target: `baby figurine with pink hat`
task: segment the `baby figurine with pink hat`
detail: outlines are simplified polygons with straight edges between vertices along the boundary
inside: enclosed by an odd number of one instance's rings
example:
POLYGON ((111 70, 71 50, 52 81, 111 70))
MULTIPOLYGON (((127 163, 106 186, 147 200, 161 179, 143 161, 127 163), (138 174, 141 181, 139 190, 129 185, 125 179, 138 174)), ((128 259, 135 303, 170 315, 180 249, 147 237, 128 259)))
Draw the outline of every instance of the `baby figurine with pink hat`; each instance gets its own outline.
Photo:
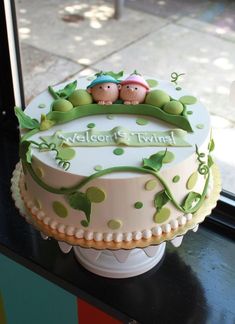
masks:
POLYGON ((133 105, 139 104, 144 102, 146 95, 147 94, 149 90, 149 86, 148 84, 140 74, 138 74, 136 70, 133 73, 120 83, 120 99, 122 99, 124 104, 133 105))

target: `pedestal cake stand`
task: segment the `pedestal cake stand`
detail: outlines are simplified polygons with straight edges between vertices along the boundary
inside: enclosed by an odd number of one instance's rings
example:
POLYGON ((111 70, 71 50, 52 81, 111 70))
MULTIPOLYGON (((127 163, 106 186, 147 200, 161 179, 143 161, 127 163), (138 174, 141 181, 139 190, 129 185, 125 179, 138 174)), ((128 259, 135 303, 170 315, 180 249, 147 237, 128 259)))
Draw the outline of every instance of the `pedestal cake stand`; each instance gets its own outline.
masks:
POLYGON ((136 276, 144 273, 148 271, 158 264, 163 258, 166 246, 166 242, 170 242, 175 248, 181 245, 184 235, 190 230, 197 231, 199 225, 211 211, 216 205, 221 189, 221 182, 220 175, 217 165, 212 166, 213 183, 205 200, 201 208, 194 214, 192 219, 186 223, 186 225, 173 230, 169 233, 163 233, 162 235, 136 241, 115 243, 116 242, 96 242, 92 240, 79 239, 65 234, 60 233, 56 230, 52 230, 48 225, 46 225, 34 215, 29 212, 21 196, 19 185, 22 174, 23 175, 21 163, 18 163, 13 173, 11 189, 13 198, 16 206, 19 210, 21 215, 40 232, 43 239, 47 239, 51 236, 58 241, 58 244, 63 253, 69 253, 72 248, 79 263, 83 265, 88 270, 98 275, 111 278, 126 278, 136 276))

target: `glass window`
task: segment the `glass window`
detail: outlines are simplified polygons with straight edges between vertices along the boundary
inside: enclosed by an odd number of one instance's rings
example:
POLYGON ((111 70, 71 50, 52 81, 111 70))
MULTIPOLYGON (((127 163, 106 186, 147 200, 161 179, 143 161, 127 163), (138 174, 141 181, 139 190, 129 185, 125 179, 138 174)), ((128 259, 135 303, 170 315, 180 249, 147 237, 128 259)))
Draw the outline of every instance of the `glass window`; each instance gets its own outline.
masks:
POLYGON ((215 156, 221 169, 224 189, 235 194, 235 159, 233 159, 233 144, 235 137, 235 100, 229 102, 229 93, 231 84, 235 79, 235 31, 234 17, 235 7, 233 2, 183 1, 128 0, 124 1, 72 1, 62 0, 56 1, 16 0, 19 32, 21 46, 26 102, 50 85, 72 77, 76 74, 84 75, 101 70, 119 70, 124 69, 130 71, 136 69, 147 75, 155 75, 161 78, 170 78, 171 72, 175 71, 186 74, 180 82, 188 91, 197 96, 208 109, 212 115, 213 136, 216 143, 215 156), (115 4, 119 10, 120 19, 113 19, 115 4))

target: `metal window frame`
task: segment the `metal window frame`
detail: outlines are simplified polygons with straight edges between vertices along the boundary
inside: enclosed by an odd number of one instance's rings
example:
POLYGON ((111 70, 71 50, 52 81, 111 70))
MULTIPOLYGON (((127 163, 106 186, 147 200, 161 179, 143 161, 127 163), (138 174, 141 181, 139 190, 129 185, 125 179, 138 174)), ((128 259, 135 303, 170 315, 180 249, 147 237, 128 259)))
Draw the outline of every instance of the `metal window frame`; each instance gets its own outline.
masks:
MULTIPOLYGON (((14 0, 5 0, 0 2, 0 28, 1 32, 0 37, 1 37, 0 58, 0 102, 0 126, 1 132, 5 127, 9 132, 9 128, 16 130, 17 126, 17 122, 14 114, 13 105, 19 105, 24 108, 25 103, 22 72, 17 24, 16 9, 14 0)), ((206 218, 206 224, 218 230, 218 229, 229 235, 235 236, 235 195, 223 189, 219 202, 211 215, 206 218)))

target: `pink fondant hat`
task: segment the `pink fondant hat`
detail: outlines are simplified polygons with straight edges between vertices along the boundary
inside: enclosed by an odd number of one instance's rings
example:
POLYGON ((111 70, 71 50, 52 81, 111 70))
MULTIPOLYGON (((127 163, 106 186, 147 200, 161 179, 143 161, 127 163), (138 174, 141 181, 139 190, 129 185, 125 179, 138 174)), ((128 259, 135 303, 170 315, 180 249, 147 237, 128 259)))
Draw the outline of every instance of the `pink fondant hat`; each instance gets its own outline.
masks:
POLYGON ((144 78, 137 74, 133 74, 129 76, 126 79, 121 82, 121 85, 129 84, 133 83, 131 84, 138 84, 143 86, 148 90, 149 90, 149 86, 147 82, 144 79, 144 78))

